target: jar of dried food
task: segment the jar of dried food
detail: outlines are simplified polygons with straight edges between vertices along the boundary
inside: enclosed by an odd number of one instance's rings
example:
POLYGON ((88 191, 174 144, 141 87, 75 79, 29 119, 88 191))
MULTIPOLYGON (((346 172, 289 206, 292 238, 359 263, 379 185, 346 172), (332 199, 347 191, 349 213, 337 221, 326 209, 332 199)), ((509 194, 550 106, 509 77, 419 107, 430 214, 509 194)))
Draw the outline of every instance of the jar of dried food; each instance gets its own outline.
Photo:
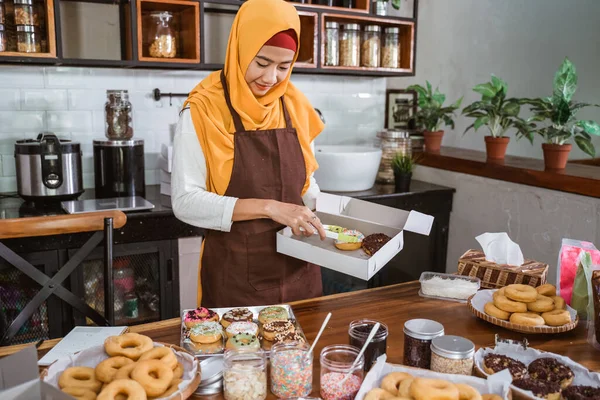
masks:
POLYGON ((4 0, 0 0, 0 24, 5 24, 6 19, 5 8, 4 0))
POLYGON ((400 68, 400 55, 399 32, 399 28, 395 27, 384 28, 381 67, 386 68, 400 68))
POLYGON ((0 24, 0 52, 4 52, 7 51, 7 37, 4 24, 0 24))
POLYGON ((313 355, 307 343, 293 341, 275 344, 271 349, 270 362, 271 392, 279 398, 287 399, 307 397, 312 392, 313 370, 313 355))
POLYGON ((361 66, 368 67, 379 67, 380 53, 380 36, 381 28, 376 25, 369 25, 365 27, 363 33, 363 38, 361 46, 361 66))
POLYGON ((30 25, 17 25, 17 51, 24 53, 41 53, 41 36, 38 28, 34 26, 30 25))
POLYGON ((224 396, 226 400, 261 400, 267 398, 267 361, 263 351, 231 350, 227 350, 224 355, 223 386, 224 396))
POLYGON ((331 21, 327 21, 325 25, 325 59, 324 61, 326 66, 339 66, 339 23, 331 21))
POLYGON ((404 327, 404 358, 403 365, 425 369, 430 369, 431 355, 431 343, 434 338, 444 335, 444 329, 443 325, 435 321, 426 319, 413 319, 405 322, 404 327))
POLYGON ((354 346, 342 345, 333 345, 325 347, 321 352, 320 357, 321 372, 320 370, 320 395, 323 400, 351 400, 355 398, 362 384, 364 377, 364 356, 361 356, 357 363, 353 368, 353 364, 360 352, 360 349, 354 346), (341 384, 347 374, 351 375, 341 384))
POLYGON ((377 133, 377 137, 379 140, 379 145, 382 150, 382 156, 377 176, 377 183, 390 184, 395 182, 395 179, 392 164, 394 157, 398 154, 410 157, 412 156, 411 131, 407 130, 387 129, 377 133))
POLYGON ((351 23, 343 25, 340 36, 340 58, 339 62, 341 66, 352 67, 359 67, 360 63, 360 25, 351 23))
POLYGON ((33 0, 14 0, 14 20, 16 25, 35 25, 34 17, 34 13, 33 0))
POLYGON ((42 31, 45 31, 46 21, 46 9, 44 0, 34 0, 33 11, 33 19, 34 21, 33 25, 38 26, 42 31))
POLYGON ((452 374, 467 375, 472 375, 474 360, 475 346, 473 342, 463 337, 448 335, 433 338, 431 345, 431 370, 436 372, 452 374))
POLYGON ((151 24, 151 29, 149 29, 148 52, 150 57, 161 58, 174 58, 177 54, 176 36, 172 25, 173 13, 165 11, 163 12, 155 12, 150 14, 151 24))
POLYGON ((381 16, 386 16, 387 14, 388 0, 375 0, 374 3, 375 14, 381 16))
POLYGON ((130 140, 133 136, 132 111, 132 106, 129 101, 128 90, 107 90, 107 100, 105 104, 105 117, 106 137, 111 140, 130 140))

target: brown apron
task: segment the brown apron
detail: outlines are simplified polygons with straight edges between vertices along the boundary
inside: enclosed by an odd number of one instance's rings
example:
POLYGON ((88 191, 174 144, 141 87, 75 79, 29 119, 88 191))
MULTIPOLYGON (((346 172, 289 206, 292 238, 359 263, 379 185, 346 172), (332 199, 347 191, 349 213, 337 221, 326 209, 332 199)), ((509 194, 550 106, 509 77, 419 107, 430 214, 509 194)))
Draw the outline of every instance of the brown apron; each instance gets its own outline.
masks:
MULTIPOLYGON (((205 237, 201 262, 202 305, 206 307, 224 307, 261 305, 283 303, 322 295, 321 268, 276 252, 276 234, 283 226, 270 219, 259 219, 249 221, 234 222, 230 232, 208 230, 205 237)), ((270 199, 292 204, 303 205, 301 193, 306 179, 305 161, 297 135, 282 96, 281 100, 286 126, 282 129, 246 131, 239 115, 232 106, 224 74, 220 74, 227 104, 233 118, 236 131, 234 135, 234 160, 231 177, 225 196, 241 198, 270 199)))

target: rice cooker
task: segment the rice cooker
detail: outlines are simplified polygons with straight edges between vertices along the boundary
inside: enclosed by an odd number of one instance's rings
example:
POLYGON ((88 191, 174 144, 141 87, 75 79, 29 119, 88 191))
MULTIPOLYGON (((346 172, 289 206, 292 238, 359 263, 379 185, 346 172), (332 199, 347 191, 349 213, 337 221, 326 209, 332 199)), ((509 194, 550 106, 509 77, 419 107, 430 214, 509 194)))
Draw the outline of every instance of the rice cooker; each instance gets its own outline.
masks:
POLYGON ((18 194, 26 200, 39 201, 59 201, 76 199, 84 192, 82 174, 82 155, 79 143, 68 140, 62 140, 52 133, 48 132, 41 132, 36 139, 18 140, 15 145, 15 157, 18 194))

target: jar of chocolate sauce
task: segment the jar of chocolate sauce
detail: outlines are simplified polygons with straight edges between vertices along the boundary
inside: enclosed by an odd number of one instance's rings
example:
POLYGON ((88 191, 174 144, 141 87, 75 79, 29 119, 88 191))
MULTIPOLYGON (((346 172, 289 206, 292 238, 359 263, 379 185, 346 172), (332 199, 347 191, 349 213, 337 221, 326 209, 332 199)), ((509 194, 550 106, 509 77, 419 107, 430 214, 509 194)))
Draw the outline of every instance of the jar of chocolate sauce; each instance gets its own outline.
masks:
POLYGON ((366 319, 351 321, 348 332, 349 336, 349 344, 358 348, 362 348, 371 331, 377 322, 380 322, 380 328, 366 349, 364 355, 364 371, 367 373, 380 355, 386 354, 388 331, 388 327, 383 323, 378 321, 366 319))
POLYGON ((430 369, 431 357, 431 343, 434 338, 444 335, 444 329, 443 325, 435 321, 426 319, 413 319, 405 322, 404 327, 404 358, 403 365, 425 369, 430 369))

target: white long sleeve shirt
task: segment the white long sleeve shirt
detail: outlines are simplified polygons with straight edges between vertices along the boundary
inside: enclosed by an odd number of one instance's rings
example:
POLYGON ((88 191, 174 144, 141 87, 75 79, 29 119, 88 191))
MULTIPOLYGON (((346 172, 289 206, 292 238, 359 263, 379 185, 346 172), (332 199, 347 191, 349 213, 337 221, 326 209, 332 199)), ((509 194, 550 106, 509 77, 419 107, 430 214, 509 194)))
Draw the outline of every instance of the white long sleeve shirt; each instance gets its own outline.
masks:
MULTIPOLYGON (((191 225, 207 229, 230 232, 232 224, 232 217, 237 198, 219 195, 208 191, 206 186, 207 172, 205 157, 194 127, 189 109, 184 109, 180 116, 176 129, 173 148, 173 160, 171 182, 171 195, 173 211, 177 218, 191 225)), ((314 210, 317 196, 320 190, 312 174, 309 187, 303 198, 304 205, 314 210)), ((314 153, 314 142, 311 147, 314 153)))

